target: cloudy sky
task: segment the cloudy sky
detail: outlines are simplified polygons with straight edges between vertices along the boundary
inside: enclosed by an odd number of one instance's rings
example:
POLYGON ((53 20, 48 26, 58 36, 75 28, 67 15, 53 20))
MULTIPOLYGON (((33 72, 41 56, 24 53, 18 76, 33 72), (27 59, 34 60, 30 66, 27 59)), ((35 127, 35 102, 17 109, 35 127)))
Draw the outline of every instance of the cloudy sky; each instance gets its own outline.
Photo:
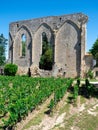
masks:
POLYGON ((18 21, 23 20, 29 19, 42 17, 47 16, 52 16, 68 14, 79 13, 81 12, 87 15, 89 18, 87 25, 87 39, 86 50, 88 51, 92 46, 95 41, 98 37, 98 0, 0 0, 0 35, 2 32, 7 39, 8 39, 9 25, 10 22, 18 21))

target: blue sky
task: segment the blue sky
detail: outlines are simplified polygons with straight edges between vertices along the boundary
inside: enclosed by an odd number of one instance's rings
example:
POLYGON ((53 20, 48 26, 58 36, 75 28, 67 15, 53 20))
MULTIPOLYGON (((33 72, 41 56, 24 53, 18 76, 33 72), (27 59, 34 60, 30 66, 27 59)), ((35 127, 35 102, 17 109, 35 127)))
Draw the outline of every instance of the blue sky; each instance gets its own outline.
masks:
POLYGON ((47 16, 53 16, 67 14, 79 13, 81 12, 87 15, 89 18, 87 25, 87 39, 86 50, 88 51, 92 46, 95 41, 98 37, 98 0, 22 0, 1 0, 0 3, 0 35, 2 32, 7 39, 8 39, 9 27, 9 23, 11 22, 23 20, 35 18, 47 16))

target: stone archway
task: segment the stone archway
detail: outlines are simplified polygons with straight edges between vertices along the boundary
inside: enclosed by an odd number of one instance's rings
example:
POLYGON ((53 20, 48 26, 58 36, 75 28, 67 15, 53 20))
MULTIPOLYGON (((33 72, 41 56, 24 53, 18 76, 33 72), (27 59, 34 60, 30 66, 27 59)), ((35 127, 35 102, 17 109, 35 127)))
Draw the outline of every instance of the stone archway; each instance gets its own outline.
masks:
POLYGON ((13 62, 19 65, 20 66, 26 67, 24 66, 29 67, 30 67, 30 66, 32 63, 32 39, 31 34, 28 28, 24 25, 22 25, 19 29, 15 38, 14 44, 13 47, 14 47, 13 52, 13 62), (21 45, 22 47, 22 36, 25 35, 26 37, 26 49, 25 47, 26 51, 25 49, 26 53, 25 51, 25 56, 20 55, 22 54, 21 49, 22 51, 21 47, 22 49, 21 45))
POLYGON ((65 22, 61 27, 58 32, 56 36, 55 43, 55 63, 58 67, 58 68, 62 70, 63 68, 63 73, 67 74, 64 76, 69 77, 76 77, 80 75, 80 71, 81 57, 81 50, 80 35, 80 31, 76 24, 71 21, 70 22, 69 20, 65 22))
MULTIPOLYGON (((51 45, 53 49, 53 53, 54 51, 54 37, 53 32, 49 25, 48 25, 45 23, 44 23, 40 25, 35 33, 33 41, 33 60, 34 58, 33 62, 34 60, 33 65, 34 65, 38 67, 39 69, 40 56, 41 58, 42 50, 42 36, 43 32, 46 34, 48 41, 51 45)), ((54 54, 53 55, 54 57, 54 54)))

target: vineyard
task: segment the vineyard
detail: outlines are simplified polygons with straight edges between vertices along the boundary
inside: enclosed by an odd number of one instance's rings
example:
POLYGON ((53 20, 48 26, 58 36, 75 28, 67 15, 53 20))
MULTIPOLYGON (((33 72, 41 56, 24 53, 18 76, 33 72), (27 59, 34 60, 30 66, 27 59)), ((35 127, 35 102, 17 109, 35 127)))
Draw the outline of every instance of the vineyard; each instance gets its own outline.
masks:
POLYGON ((80 94, 85 96, 91 96, 98 93, 97 89, 93 89, 93 86, 89 84, 89 82, 90 81, 86 80, 85 87, 80 87, 80 80, 76 80, 78 81, 72 86, 74 80, 73 79, 53 78, 54 77, 48 78, 29 78, 25 76, 23 77, 17 76, 13 77, 9 76, 0 76, 0 128, 3 129, 9 129, 11 130, 13 127, 14 126, 28 115, 28 113, 32 112, 36 107, 42 103, 53 94, 53 97, 50 102, 49 106, 47 106, 49 109, 51 113, 53 109, 56 105, 63 97, 66 93, 68 90, 72 95, 71 100, 74 101, 77 99, 79 93, 80 94), (86 90, 85 92, 83 91, 86 90), (84 89, 81 89, 82 88, 84 89))

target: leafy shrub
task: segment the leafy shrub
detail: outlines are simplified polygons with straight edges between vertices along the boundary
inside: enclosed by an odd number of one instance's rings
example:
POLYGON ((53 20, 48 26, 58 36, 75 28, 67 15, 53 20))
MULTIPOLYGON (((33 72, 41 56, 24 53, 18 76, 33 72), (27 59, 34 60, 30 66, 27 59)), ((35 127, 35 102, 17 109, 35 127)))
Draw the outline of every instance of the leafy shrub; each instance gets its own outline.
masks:
POLYGON ((6 64, 4 68, 4 74, 10 76, 15 76, 16 72, 17 72, 18 66, 14 64, 8 63, 10 64, 6 64))
POLYGON ((88 70, 87 74, 86 72, 86 77, 91 79, 95 76, 93 76, 93 72, 90 70, 88 70))
POLYGON ((52 70, 52 65, 53 59, 52 52, 52 48, 48 48, 48 50, 46 50, 46 52, 42 55, 40 59, 39 66, 41 69, 48 70, 52 70))

